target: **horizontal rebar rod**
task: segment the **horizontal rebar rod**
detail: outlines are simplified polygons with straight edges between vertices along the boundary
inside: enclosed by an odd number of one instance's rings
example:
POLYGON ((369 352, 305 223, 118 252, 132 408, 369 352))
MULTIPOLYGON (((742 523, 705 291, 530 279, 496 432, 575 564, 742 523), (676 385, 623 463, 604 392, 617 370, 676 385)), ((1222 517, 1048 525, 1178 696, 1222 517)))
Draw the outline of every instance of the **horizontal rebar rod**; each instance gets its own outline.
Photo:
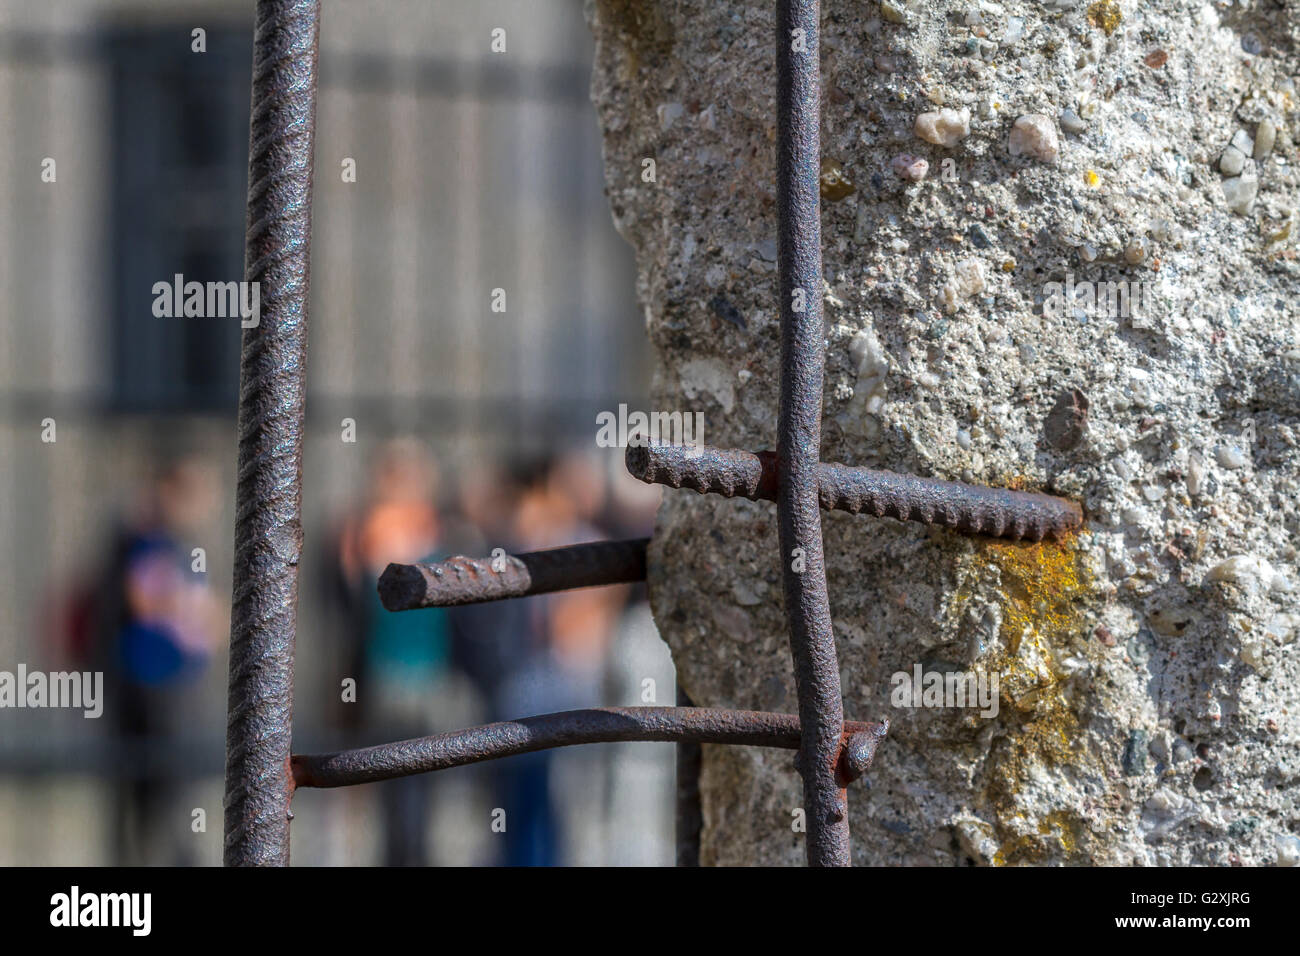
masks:
MULTIPOLYGON (((863 513, 946 527, 963 533, 1037 542, 1049 536, 1059 539, 1081 525, 1083 516, 1079 504, 1046 494, 987 487, 840 464, 821 463, 817 468, 821 509, 863 513)), ((778 482, 778 463, 776 454, 661 444, 628 447, 625 460, 630 474, 644 482, 754 500, 775 500, 778 482)))
POLYGON ((645 580, 647 538, 589 543, 515 555, 501 553, 493 557, 477 559, 459 556, 435 563, 389 564, 378 581, 378 592, 384 607, 390 611, 472 604, 564 590, 645 580))
MULTIPOLYGON (((380 781, 547 749, 592 743, 636 741, 730 744, 798 749, 801 729, 797 715, 687 707, 636 707, 577 710, 500 722, 443 734, 329 754, 292 756, 291 769, 296 787, 332 788, 380 781)), ((889 730, 888 723, 844 722, 839 772, 846 785, 868 769, 879 742, 889 730)))

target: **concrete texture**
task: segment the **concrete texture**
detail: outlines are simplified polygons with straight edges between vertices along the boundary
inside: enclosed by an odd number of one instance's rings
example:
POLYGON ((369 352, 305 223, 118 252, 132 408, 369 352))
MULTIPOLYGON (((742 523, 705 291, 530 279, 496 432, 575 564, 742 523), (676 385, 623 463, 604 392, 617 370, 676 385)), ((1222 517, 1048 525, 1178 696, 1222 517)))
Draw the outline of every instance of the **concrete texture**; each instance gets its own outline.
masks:
MULTIPOLYGON (((1013 545, 839 513, 823 518, 829 581, 848 718, 894 721, 873 771, 849 791, 857 864, 1293 864, 1300 860, 1300 694, 1297 488, 1300 475, 1300 350, 1297 346, 1300 20, 1294 0, 1215 5, 1182 0, 1027 3, 830 1, 823 5, 823 213, 827 347, 823 459, 1054 492, 1083 503, 1087 529, 1067 544, 1013 545), (923 669, 999 677, 999 710, 891 706, 891 674, 923 669)), ((657 356, 656 410, 703 411, 710 445, 773 448, 777 405, 772 5, 688 0, 587 0, 598 47, 593 91, 604 133, 608 193, 616 225, 636 250, 648 338, 657 356)), ((654 613, 689 694, 699 704, 794 711, 793 680, 781 605, 774 506, 668 491, 658 520, 650 579, 654 613)), ((792 828, 801 792, 788 754, 709 747, 703 776, 706 864, 801 863, 803 835, 792 828)))

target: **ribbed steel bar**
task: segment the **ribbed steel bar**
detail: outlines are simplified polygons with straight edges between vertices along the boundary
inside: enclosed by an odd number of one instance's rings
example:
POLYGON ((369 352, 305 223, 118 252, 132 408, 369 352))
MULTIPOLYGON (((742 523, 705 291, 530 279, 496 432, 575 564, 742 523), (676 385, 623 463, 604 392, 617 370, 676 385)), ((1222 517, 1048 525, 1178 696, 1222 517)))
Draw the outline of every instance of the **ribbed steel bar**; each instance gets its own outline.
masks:
POLYGON ((319 0, 257 0, 253 54, 245 281, 259 283, 260 323, 243 331, 238 422, 238 463, 225 786, 224 861, 227 865, 288 865, 289 855, 290 748, 298 568, 303 539, 300 520, 304 399, 319 0))
MULTIPOLYGON (((1082 525, 1082 511, 1078 503, 1045 494, 994 488, 831 463, 817 465, 820 507, 825 510, 839 510, 943 526, 963 533, 1037 542, 1046 537, 1061 539, 1082 525)), ((752 453, 740 450, 700 449, 677 445, 629 446, 626 456, 629 473, 643 481, 750 500, 775 500, 779 479, 778 457, 769 452, 752 453)))
MULTIPOLYGON (((295 786, 328 788, 368 783, 559 747, 606 742, 644 741, 728 744, 797 749, 801 740, 799 718, 789 714, 682 707, 591 708, 531 717, 360 749, 320 755, 294 755, 291 764, 295 786)), ((836 777, 846 784, 868 768, 877 745, 887 732, 888 724, 849 722, 834 743, 836 777)))
POLYGON ((778 281, 781 315, 780 404, 778 426, 779 481, 777 507, 785 602, 798 697, 801 728, 800 761, 807 823, 806 848, 810 866, 851 865, 846 793, 836 773, 843 725, 840 679, 827 593, 820 520, 818 472, 824 364, 819 186, 820 138, 819 1, 815 0, 776 0, 778 281))
POLYGON ((617 541, 595 542, 528 553, 476 559, 458 556, 440 562, 402 565, 390 563, 379 579, 378 590, 383 606, 390 611, 472 604, 571 589, 645 580, 647 538, 617 541))

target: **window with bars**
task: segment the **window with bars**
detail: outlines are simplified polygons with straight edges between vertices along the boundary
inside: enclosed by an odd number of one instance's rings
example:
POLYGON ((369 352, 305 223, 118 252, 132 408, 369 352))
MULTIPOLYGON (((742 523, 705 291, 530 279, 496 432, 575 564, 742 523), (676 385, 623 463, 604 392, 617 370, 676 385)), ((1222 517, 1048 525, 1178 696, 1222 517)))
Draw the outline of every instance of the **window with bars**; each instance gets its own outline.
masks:
POLYGON ((118 410, 146 412, 230 412, 237 396, 240 323, 228 318, 156 317, 153 310, 155 282, 172 283, 179 273, 186 281, 227 282, 242 279, 244 253, 240 242, 245 212, 251 41, 247 28, 206 27, 205 52, 193 52, 190 26, 159 26, 110 30, 105 39, 112 116, 111 129, 112 204, 107 264, 110 271, 112 342, 111 402, 118 410))

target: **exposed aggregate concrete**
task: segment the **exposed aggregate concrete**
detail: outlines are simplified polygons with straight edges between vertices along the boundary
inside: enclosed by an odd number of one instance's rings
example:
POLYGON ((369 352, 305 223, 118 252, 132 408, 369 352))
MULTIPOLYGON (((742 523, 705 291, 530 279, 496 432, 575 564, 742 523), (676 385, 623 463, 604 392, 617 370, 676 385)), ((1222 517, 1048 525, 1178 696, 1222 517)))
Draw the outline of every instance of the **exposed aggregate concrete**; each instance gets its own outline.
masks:
MULTIPOLYGON (((1295 0, 1217 4, 1172 0, 1069 3, 826 0, 822 16, 824 301, 828 334, 822 458, 968 481, 1048 490, 1082 502, 1088 527, 1067 546, 983 542, 888 520, 824 514, 825 552, 848 718, 894 722, 872 772, 850 790, 855 862, 866 864, 1294 864, 1300 861, 1300 572, 1297 567, 1300 413, 1298 202, 1300 198, 1300 7, 1295 0), (891 707, 891 676, 923 668, 999 675, 1000 713, 990 720, 961 709, 891 707), (1089 284, 1123 282, 1147 307, 1111 310, 1088 301, 1089 284)), ((587 0, 598 47, 593 91, 604 133, 608 191, 615 223, 637 252, 648 337, 657 354, 656 410, 703 411, 709 444, 758 450, 775 446, 779 340, 775 302, 773 5, 691 0, 587 0)), ((651 555, 652 606, 686 689, 700 705, 795 710, 772 505, 666 492, 651 555)), ((803 835, 791 829, 801 792, 787 753, 708 747, 704 776, 704 863, 801 863, 803 835)))

